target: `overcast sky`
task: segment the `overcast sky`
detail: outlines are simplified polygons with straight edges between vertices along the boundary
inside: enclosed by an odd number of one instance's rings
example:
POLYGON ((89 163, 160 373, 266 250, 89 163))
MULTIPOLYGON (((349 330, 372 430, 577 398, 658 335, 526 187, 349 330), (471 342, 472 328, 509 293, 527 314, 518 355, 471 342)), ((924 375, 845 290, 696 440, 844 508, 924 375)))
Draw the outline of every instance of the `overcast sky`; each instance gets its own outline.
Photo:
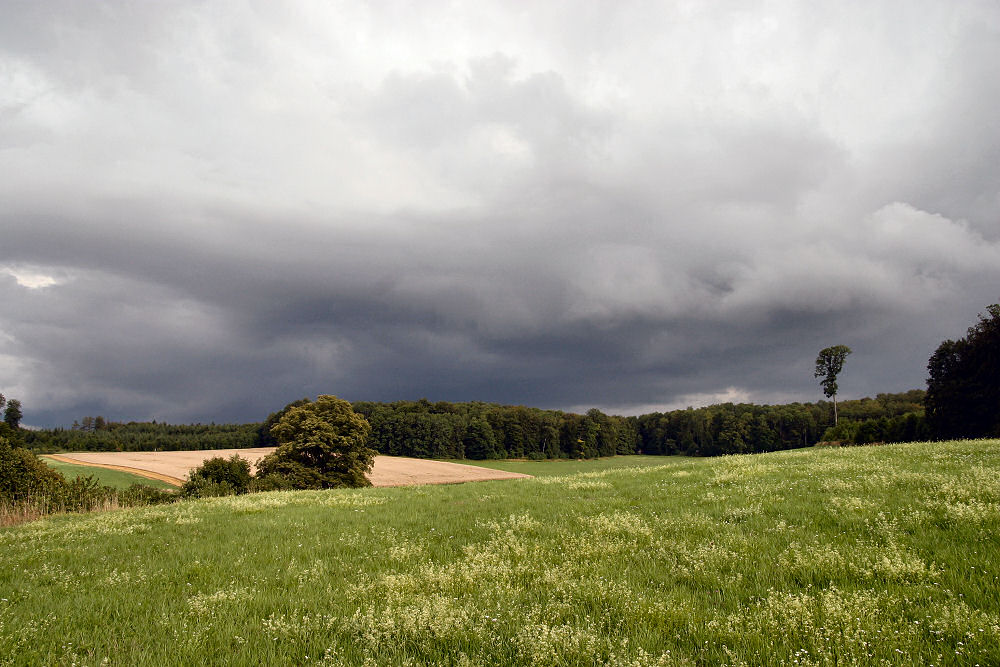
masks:
POLYGON ((812 368, 819 349, 838 343, 854 348, 839 381, 843 398, 924 387, 927 359, 943 339, 960 337, 1000 292, 1000 7, 995 1, 751 2, 376 2, 166 1, 157 3, 0 0, 0 393, 21 399, 29 425, 68 425, 84 415, 176 421, 256 421, 294 399, 328 392, 350 400, 475 400, 627 414, 725 401, 780 402, 823 398, 812 368))

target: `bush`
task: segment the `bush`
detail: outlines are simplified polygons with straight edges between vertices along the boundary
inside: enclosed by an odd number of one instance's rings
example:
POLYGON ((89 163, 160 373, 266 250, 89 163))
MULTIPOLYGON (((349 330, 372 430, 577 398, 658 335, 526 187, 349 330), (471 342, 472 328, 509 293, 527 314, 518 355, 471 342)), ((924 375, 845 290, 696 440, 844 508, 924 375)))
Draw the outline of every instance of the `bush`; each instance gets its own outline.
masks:
POLYGON ((883 417, 858 421, 843 420, 836 426, 825 429, 822 440, 826 442, 840 442, 846 444, 866 444, 878 442, 911 442, 929 439, 929 432, 925 418, 922 414, 910 412, 905 414, 890 418, 883 417))
POLYGON ((268 474, 264 475, 259 475, 252 480, 249 487, 249 493, 283 490, 292 490, 296 488, 293 484, 292 480, 277 474, 268 474))
POLYGON ((182 487, 182 493, 187 496, 206 497, 243 494, 248 492, 252 478, 250 471, 251 467, 248 461, 235 454, 230 458, 215 457, 207 460, 199 467, 190 473, 189 478, 182 487))
POLYGON ((28 450, 18 447, 13 447, 6 438, 0 436, 0 499, 9 504, 16 504, 32 499, 61 499, 66 491, 67 483, 63 476, 49 467, 28 450))
POLYGON ((835 426, 828 427, 823 434, 821 440, 825 442, 839 441, 849 443, 855 443, 861 423, 860 421, 842 420, 835 426))
POLYGON ((181 497, 178 493, 141 484, 134 484, 126 489, 118 492, 118 504, 125 507, 132 507, 171 503, 176 501, 181 497))
POLYGON ((79 476, 65 483, 60 496, 52 498, 60 505, 57 509, 70 512, 80 512, 91 511, 111 504, 116 495, 114 489, 100 485, 96 478, 92 476, 79 476))

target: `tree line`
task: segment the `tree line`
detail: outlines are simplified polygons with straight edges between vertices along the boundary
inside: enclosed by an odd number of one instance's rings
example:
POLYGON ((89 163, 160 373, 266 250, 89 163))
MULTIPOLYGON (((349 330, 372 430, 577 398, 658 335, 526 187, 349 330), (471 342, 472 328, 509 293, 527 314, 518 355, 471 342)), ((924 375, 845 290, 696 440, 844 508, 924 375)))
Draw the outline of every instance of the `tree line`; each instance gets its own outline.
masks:
POLYGON ((453 403, 421 401, 398 401, 390 403, 357 402, 353 404, 354 410, 365 416, 372 428, 369 445, 380 453, 423 458, 487 459, 504 458, 588 458, 635 453, 638 445, 635 418, 609 416, 594 408, 583 415, 553 410, 478 402, 453 403))
MULTIPOLYGON (((833 403, 826 401, 778 405, 724 404, 623 417, 592 409, 583 414, 482 402, 395 401, 390 403, 358 401, 352 407, 372 425, 367 445, 382 454, 428 458, 477 459, 520 458, 585 458, 629 454, 712 456, 716 455, 772 451, 808 446, 824 439, 857 442, 914 440, 928 437, 923 417, 923 390, 839 402, 840 426, 834 429, 833 403)), ((290 409, 309 403, 303 398, 268 416, 263 422, 244 424, 198 424, 180 425, 152 422, 117 422, 98 417, 80 419, 73 428, 19 430, 18 441, 36 454, 63 451, 126 451, 236 449, 277 445, 270 431, 290 409)))
POLYGON ((85 417, 71 428, 59 428, 22 431, 24 446, 37 453, 51 453, 61 451, 164 451, 218 449, 237 449, 257 446, 259 424, 192 424, 182 425, 153 422, 112 422, 99 417, 85 417))
MULTIPOLYGON (((954 438, 1000 436, 1000 306, 994 303, 962 339, 944 341, 928 361, 928 389, 836 402, 836 378, 850 349, 840 345, 821 351, 815 375, 823 378, 824 393, 835 400, 778 405, 728 404, 652 413, 636 417, 610 416, 594 408, 584 414, 481 402, 398 401, 389 403, 360 401, 352 405, 372 426, 368 445, 379 453, 424 458, 482 459, 503 458, 587 458, 625 454, 709 456, 782 450, 828 441, 856 444, 954 438)), ((289 410, 310 403, 303 398, 268 416, 262 423, 173 425, 153 422, 111 422, 101 416, 84 418, 69 429, 20 430, 21 406, 17 400, 7 400, 1 434, 35 452, 230 449, 277 445, 271 430, 289 410)))
MULTIPOLYGON (((467 403, 431 402, 423 400, 386 403, 357 402, 352 405, 373 426, 369 444, 380 453, 425 458, 485 459, 490 458, 587 458, 625 454, 712 456, 717 455, 773 451, 812 445, 823 438, 834 423, 834 405, 828 401, 779 405, 729 404, 652 413, 634 417, 608 415, 595 408, 583 414, 477 402, 467 403)), ((914 391, 840 402, 839 409, 842 424, 898 420, 909 425, 923 423, 923 390, 914 391)), ((887 433, 879 440, 890 441, 887 433)))
POLYGON ((928 365, 929 376, 926 401, 928 424, 936 438, 952 438, 1000 437, 1000 303, 988 306, 986 314, 980 314, 977 323, 968 329, 965 338, 943 341, 930 358, 928 365))

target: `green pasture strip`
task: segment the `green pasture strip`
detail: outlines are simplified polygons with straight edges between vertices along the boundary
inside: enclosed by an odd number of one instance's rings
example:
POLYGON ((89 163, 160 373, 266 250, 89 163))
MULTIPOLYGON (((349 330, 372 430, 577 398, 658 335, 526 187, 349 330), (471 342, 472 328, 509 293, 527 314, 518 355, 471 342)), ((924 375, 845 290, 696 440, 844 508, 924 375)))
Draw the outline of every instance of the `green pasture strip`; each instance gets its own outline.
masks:
POLYGON ((669 456, 625 455, 582 460, 564 459, 551 459, 538 461, 530 460, 449 460, 453 462, 538 476, 563 475, 623 468, 657 466, 687 460, 689 457, 669 456))
POLYGON ((95 665, 893 665, 1000 665, 1000 440, 807 450, 707 459, 659 459, 656 465, 470 484, 316 492, 285 492, 193 501, 90 515, 58 516, 0 530, 0 664, 95 665))
POLYGON ((50 467, 64 475, 68 481, 78 477, 93 476, 101 485, 108 486, 118 489, 125 489, 134 484, 139 484, 164 489, 176 489, 176 487, 160 480, 152 479, 126 472, 93 466, 80 465, 68 463, 43 457, 40 458, 50 467))

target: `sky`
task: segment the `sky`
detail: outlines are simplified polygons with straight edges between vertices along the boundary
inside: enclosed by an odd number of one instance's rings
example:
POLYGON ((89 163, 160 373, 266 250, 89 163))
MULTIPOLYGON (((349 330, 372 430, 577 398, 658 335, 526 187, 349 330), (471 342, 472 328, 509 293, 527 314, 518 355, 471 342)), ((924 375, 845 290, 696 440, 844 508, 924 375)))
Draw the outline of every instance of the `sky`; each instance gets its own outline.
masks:
POLYGON ((942 340, 960 338, 1000 293, 1000 6, 992 0, 875 0, 829 3, 752 1, 384 2, 169 0, 154 3, 0 0, 0 393, 22 400, 26 425, 67 426, 83 416, 179 422, 256 422, 298 397, 334 394, 349 400, 476 400, 568 410, 633 414, 729 401, 767 403, 823 399, 813 371, 818 350, 841 343, 854 349, 839 378, 841 399, 925 387, 927 360, 942 340))

